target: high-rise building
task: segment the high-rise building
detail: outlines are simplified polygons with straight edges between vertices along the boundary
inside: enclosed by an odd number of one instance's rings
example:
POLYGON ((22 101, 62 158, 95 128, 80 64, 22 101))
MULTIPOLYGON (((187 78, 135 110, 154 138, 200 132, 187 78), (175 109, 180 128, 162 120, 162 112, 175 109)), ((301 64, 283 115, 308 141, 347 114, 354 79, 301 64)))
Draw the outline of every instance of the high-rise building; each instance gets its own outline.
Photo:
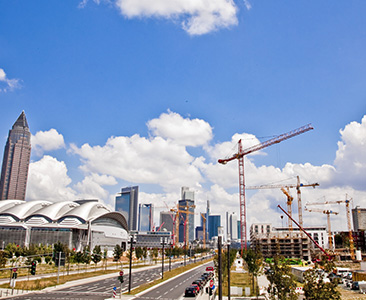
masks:
POLYGON ((31 150, 31 135, 24 111, 23 111, 18 118, 10 130, 4 152, 0 183, 0 200, 10 199, 25 200, 27 182, 31 150))
POLYGON ((209 218, 209 239, 211 239, 216 236, 217 238, 218 234, 218 228, 221 227, 221 215, 210 215, 209 218))
POLYGON ((160 212, 160 225, 161 227, 160 231, 164 231, 165 228, 166 230, 167 231, 172 232, 174 231, 175 233, 175 228, 173 231, 173 217, 175 220, 175 213, 171 212, 160 212))
POLYGON ((227 228, 227 240, 234 241, 236 241, 238 238, 238 233, 237 222, 238 220, 237 215, 235 212, 231 213, 226 212, 227 228))
POLYGON ((129 229, 130 230, 137 230, 137 218, 138 196, 138 186, 132 186, 134 187, 130 187, 122 188, 119 196, 116 196, 115 205, 115 210, 122 213, 122 214, 126 219, 129 229))
POLYGON ((366 230, 366 210, 365 208, 361 208, 357 206, 356 208, 352 209, 352 214, 354 229, 354 231, 365 230, 366 230))
POLYGON ((181 191, 181 195, 182 199, 178 201, 179 205, 179 209, 184 211, 186 210, 190 213, 180 213, 182 217, 179 221, 179 242, 184 242, 185 240, 185 230, 187 230, 188 230, 188 242, 194 240, 195 238, 195 233, 194 214, 195 210, 194 201, 194 191, 190 191, 188 187, 182 187, 181 191), (186 229, 187 223, 188 223, 188 228, 186 229), (188 218, 188 222, 187 221, 186 223, 186 218, 188 218))
POLYGON ((139 231, 152 231, 153 225, 154 225, 153 218, 154 212, 154 208, 153 204, 139 204, 139 221, 138 223, 139 231))

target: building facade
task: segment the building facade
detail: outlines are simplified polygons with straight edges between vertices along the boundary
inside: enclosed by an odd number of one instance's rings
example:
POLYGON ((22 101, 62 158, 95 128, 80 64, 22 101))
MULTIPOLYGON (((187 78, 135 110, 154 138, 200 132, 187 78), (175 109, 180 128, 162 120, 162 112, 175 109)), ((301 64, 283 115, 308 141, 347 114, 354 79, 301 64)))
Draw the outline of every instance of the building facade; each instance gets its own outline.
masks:
POLYGON ((218 229, 221 225, 221 215, 210 215, 209 218, 209 238, 210 240, 214 237, 219 235, 218 229))
MULTIPOLYGON (((287 228, 275 228, 269 223, 256 223, 251 225, 250 230, 250 240, 252 249, 258 248, 262 253, 263 257, 268 258, 279 254, 287 258, 300 258, 306 260, 311 260, 311 251, 318 251, 318 249, 314 248, 313 244, 308 237, 297 228, 290 230, 287 228)), ((318 227, 310 227, 304 228, 323 248, 327 248, 327 232, 325 226, 320 226, 318 227)))
POLYGON ((129 230, 137 230, 137 219, 138 197, 138 186, 132 186, 134 187, 130 187, 122 188, 119 196, 116 196, 115 205, 115 210, 119 212, 126 218, 128 225, 129 230))
POLYGON ((357 207, 353 209, 352 210, 352 215, 353 219, 354 231, 365 230, 366 230, 366 208, 363 208, 357 207))
POLYGON ((110 211, 107 207, 100 202, 92 201, 85 201, 80 204, 74 201, 67 201, 53 202, 40 200, 36 201, 5 200, 0 202, 0 242, 3 247, 10 243, 28 247, 35 244, 51 245, 60 242, 77 251, 82 251, 87 245, 91 249, 98 245, 112 253, 116 244, 121 245, 125 250, 128 239, 127 223, 124 217, 119 213, 110 211))
POLYGON ((175 232, 175 229, 173 229, 174 223, 173 224, 173 219, 175 219, 175 213, 173 212, 162 212, 164 211, 160 212, 160 227, 161 227, 160 231, 164 231, 164 230, 172 232, 175 232))
POLYGON ((138 220, 139 218, 138 227, 139 227, 138 230, 141 231, 152 231, 153 229, 154 223, 153 218, 154 212, 154 208, 153 204, 149 203, 151 204, 139 204, 139 215, 138 220))
POLYGON ((14 124, 9 132, 4 152, 0 182, 0 200, 12 199, 21 200, 25 200, 27 182, 31 150, 31 135, 24 111, 23 111, 14 124))

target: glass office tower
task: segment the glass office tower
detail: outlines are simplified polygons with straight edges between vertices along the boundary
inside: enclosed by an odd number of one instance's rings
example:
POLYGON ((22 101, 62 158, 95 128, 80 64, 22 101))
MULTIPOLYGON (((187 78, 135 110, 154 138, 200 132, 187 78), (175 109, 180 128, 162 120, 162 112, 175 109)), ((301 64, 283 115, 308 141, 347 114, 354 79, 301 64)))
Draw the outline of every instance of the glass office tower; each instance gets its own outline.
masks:
POLYGON ((137 217, 138 195, 138 186, 132 186, 134 187, 130 187, 122 188, 121 192, 119 196, 116 196, 115 205, 115 210, 122 213, 122 214, 126 219, 129 229, 130 230, 137 230, 137 217))
POLYGON ((152 231, 154 225, 153 218, 153 204, 139 204, 139 220, 138 225, 139 223, 139 229, 137 230, 146 232, 148 231, 152 231))

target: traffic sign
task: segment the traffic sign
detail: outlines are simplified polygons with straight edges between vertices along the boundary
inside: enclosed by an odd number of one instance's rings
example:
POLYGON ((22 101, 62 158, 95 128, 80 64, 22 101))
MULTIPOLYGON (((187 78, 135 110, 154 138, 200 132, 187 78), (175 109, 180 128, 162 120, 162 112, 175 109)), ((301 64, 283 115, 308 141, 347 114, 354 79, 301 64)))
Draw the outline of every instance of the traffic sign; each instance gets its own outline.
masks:
POLYGON ((13 268, 13 272, 17 272, 17 268, 13 268))
POLYGON ((206 271, 214 271, 213 267, 206 267, 206 271))
POLYGON ((121 270, 119 273, 120 276, 123 276, 124 274, 123 270, 122 272, 121 270))
POLYGON ((211 290, 213 288, 214 284, 213 280, 211 278, 210 283, 210 285, 209 283, 211 290))

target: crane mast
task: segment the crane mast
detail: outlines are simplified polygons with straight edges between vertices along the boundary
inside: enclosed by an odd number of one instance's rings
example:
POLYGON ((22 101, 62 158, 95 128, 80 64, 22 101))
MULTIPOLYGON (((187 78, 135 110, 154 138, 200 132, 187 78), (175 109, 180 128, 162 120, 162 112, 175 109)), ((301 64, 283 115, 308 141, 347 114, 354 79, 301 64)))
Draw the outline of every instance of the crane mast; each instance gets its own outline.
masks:
POLYGON ((314 188, 319 185, 318 183, 306 184, 301 183, 300 180, 299 176, 297 176, 297 183, 295 184, 275 185, 267 185, 251 186, 247 186, 246 189, 268 189, 277 188, 281 189, 286 187, 288 191, 289 188, 296 188, 297 192, 298 204, 298 209, 299 223, 302 227, 303 225, 302 207, 301 192, 301 188, 304 187, 312 187, 314 188))
POLYGON ((311 209, 307 209, 307 211, 312 212, 319 212, 327 215, 328 234, 328 237, 329 249, 334 250, 333 243, 333 239, 331 229, 330 214, 338 215, 338 212, 334 212, 330 210, 311 209))
POLYGON ((352 260, 356 259, 355 258, 354 244, 352 232, 351 220, 350 203, 352 199, 348 199, 348 195, 346 193, 346 199, 344 200, 340 200, 330 201, 311 203, 307 203, 307 205, 315 205, 334 204, 339 204, 344 203, 346 206, 346 213, 347 219, 348 231, 350 247, 350 255, 352 260))
POLYGON ((245 191, 244 163, 244 156, 256 151, 258 151, 265 148, 306 132, 311 130, 314 128, 309 124, 299 128, 286 133, 280 135, 264 142, 248 148, 243 150, 241 140, 239 140, 238 147, 238 153, 235 154, 228 158, 218 160, 218 163, 225 164, 230 161, 237 159, 239 168, 239 189, 240 211, 240 217, 241 239, 241 250, 243 250, 244 246, 246 251, 247 247, 246 219, 245 191))

